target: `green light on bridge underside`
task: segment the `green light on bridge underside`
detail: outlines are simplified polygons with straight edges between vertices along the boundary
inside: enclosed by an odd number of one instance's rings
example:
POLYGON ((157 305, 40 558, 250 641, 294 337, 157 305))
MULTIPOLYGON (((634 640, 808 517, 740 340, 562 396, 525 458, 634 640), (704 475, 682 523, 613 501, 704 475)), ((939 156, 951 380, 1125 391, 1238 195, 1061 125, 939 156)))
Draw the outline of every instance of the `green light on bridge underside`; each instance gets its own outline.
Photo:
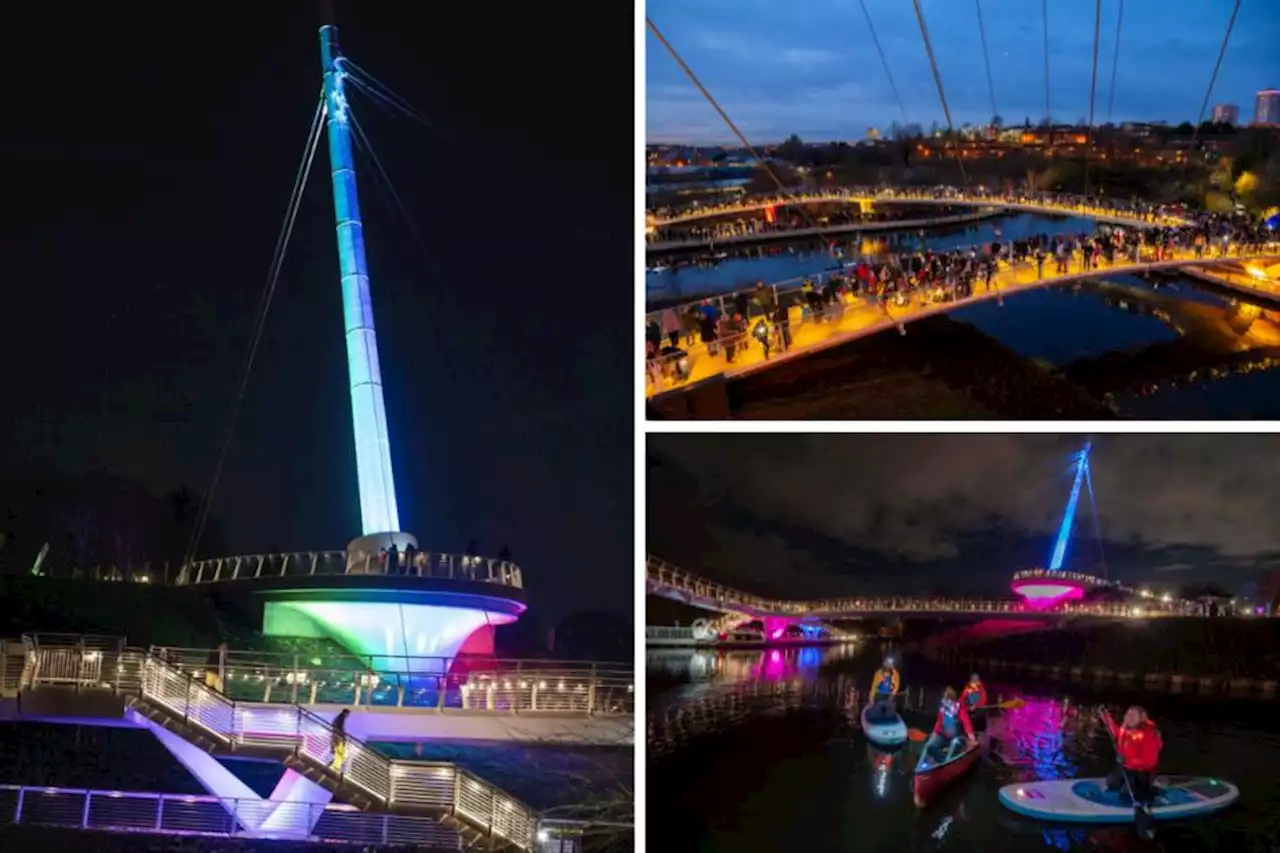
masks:
POLYGON ((299 601, 266 602, 264 614, 264 635, 332 639, 354 654, 371 658, 371 668, 381 672, 408 672, 416 674, 437 674, 446 670, 449 662, 477 631, 515 622, 515 615, 476 608, 418 604, 299 601))

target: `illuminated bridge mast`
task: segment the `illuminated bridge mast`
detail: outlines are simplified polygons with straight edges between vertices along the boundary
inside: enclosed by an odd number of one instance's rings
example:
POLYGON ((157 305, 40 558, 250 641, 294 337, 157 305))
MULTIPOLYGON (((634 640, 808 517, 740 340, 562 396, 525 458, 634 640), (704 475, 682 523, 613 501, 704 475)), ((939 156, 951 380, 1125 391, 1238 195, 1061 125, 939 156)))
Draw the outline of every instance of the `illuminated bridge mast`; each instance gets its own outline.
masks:
POLYGON ((1083 448, 1074 455, 1075 474, 1070 494, 1047 569, 1051 571, 1058 571, 1062 569, 1075 518, 1081 488, 1088 476, 1091 443, 1087 441, 1083 448))
POLYGON ((363 535, 349 546, 349 553, 376 551, 393 543, 400 547, 417 542, 400 530, 378 352, 354 166, 344 70, 332 10, 325 4, 325 18, 319 32, 324 83, 324 98, 339 257, 352 412, 363 535))
POLYGON ((1068 546, 1073 529, 1082 487, 1088 489, 1092 500, 1092 481, 1090 467, 1091 442, 1086 442, 1082 449, 1073 455, 1074 479, 1048 565, 1043 569, 1015 574, 1012 588, 1028 605, 1038 608, 1047 607, 1070 600, 1084 598, 1087 582, 1067 575, 1062 571, 1068 546))

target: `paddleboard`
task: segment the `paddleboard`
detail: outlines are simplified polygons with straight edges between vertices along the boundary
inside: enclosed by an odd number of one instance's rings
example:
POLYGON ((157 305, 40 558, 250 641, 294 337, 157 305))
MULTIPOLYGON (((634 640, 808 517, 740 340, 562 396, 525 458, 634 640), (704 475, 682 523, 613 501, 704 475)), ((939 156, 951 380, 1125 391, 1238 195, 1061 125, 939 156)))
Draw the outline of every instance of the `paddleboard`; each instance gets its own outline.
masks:
POLYGON ((862 728, 867 739, 874 744, 881 746, 898 746, 907 742, 908 737, 906 724, 896 713, 891 716, 876 718, 869 718, 868 713, 874 707, 874 703, 866 706, 862 710, 860 719, 862 728))
MULTIPOLYGON (((1028 817, 1058 822, 1083 823, 1131 823, 1134 817, 1134 810, 1125 791, 1107 791, 1103 777, 1086 779, 1039 781, 1004 786, 999 791, 999 802, 1013 811, 1028 817)), ((1239 789, 1229 782, 1211 777, 1177 776, 1159 776, 1156 780, 1157 795, 1148 809, 1151 817, 1158 820, 1171 820, 1209 814, 1227 807, 1239 799, 1239 789)))

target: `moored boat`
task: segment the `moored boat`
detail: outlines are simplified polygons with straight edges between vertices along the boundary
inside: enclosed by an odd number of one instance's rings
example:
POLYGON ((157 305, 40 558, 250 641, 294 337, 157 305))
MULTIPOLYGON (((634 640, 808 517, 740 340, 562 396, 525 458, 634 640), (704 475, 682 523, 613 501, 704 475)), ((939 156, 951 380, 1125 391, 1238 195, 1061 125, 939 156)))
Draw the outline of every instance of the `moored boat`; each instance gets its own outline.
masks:
POLYGON ((963 776, 976 765, 982 753, 982 746, 980 742, 970 743, 966 740, 964 748, 945 761, 936 761, 926 755, 922 756, 913 776, 913 793, 915 802, 918 807, 924 807, 932 802, 951 784, 963 776))

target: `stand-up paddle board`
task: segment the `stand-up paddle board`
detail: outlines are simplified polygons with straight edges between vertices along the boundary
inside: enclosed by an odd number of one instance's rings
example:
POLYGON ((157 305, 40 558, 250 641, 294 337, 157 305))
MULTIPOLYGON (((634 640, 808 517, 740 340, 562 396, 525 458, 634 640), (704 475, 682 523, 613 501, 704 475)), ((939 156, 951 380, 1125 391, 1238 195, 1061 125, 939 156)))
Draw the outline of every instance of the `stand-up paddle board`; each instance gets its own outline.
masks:
POLYGON ((877 705, 873 703, 863 708, 860 719, 862 728, 868 740, 879 746, 900 746, 908 741, 907 725, 896 712, 879 714, 875 713, 877 705))
MULTIPOLYGON (((999 791, 999 801, 1009 809, 1025 816, 1049 821, 1079 823, 1131 823, 1134 819, 1134 809, 1125 790, 1111 791, 1106 789, 1104 778, 1040 781, 1003 786, 999 791)), ((1161 776, 1156 779, 1156 795, 1148 808, 1149 817, 1158 820, 1172 820, 1209 814, 1227 807, 1239 799, 1239 789, 1229 782, 1211 777, 1161 776)))

